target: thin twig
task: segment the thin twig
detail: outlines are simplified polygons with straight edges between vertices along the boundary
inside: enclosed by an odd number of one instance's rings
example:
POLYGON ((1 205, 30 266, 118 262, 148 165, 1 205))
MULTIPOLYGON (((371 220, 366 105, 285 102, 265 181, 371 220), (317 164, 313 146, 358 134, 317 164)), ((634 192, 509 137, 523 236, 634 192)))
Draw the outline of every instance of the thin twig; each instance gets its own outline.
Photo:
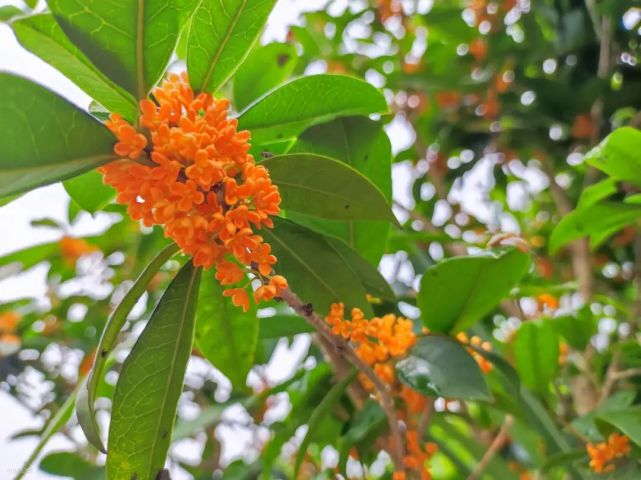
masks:
POLYGON ((467 478, 467 480, 477 480, 481 475, 489 463, 495 455, 504 445, 508 438, 509 430, 514 422, 514 417, 511 415, 507 415, 499 432, 492 442, 482 458, 467 478))
POLYGON ((618 381, 627 379, 632 378, 637 376, 641 376, 641 368, 634 368, 630 369, 616 372, 612 375, 614 379, 618 381))
POLYGON ((387 416, 394 448, 390 454, 394 462, 397 471, 405 471, 403 460, 405 455, 404 445, 391 393, 389 389, 366 363, 358 356, 350 343, 340 336, 334 335, 322 316, 314 311, 311 304, 306 304, 293 292, 289 288, 280 292, 280 297, 299 315, 305 319, 316 329, 319 334, 333 346, 335 350, 341 354, 372 382, 378 393, 383 410, 387 416))
POLYGON ((418 431, 420 436, 425 436, 426 432, 428 428, 434 412, 434 399, 428 398, 424 409, 421 413, 418 424, 418 431))

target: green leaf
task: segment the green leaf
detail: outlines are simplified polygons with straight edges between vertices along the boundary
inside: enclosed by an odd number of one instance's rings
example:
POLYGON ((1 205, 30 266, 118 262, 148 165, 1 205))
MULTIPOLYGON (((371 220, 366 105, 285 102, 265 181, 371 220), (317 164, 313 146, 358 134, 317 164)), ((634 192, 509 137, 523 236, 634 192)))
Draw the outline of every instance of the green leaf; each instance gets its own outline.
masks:
POLYGON ((30 471, 31 467, 34 463, 43 449, 47 444, 53 435, 59 431, 67 422, 71 417, 76 396, 76 390, 68 396, 68 397, 47 423, 43 431, 40 436, 39 442, 17 474, 14 480, 20 480, 26 476, 30 471))
POLYGON ((137 115, 137 107, 134 97, 113 82, 95 67, 79 48, 72 43, 55 20, 51 14, 39 14, 20 19, 12 23, 12 27, 17 38, 21 45, 57 69, 89 95, 110 111, 120 113, 124 118, 133 123, 137 115))
POLYGON ((386 427, 387 423, 385 414, 378 403, 372 399, 368 399, 360 410, 357 410, 350 422, 348 431, 340 438, 340 449, 339 469, 346 478, 346 466, 350 450, 355 445, 374 443, 376 439, 386 427))
POLYGON ((256 45, 252 50, 245 61, 238 69, 233 78, 233 96, 236 109, 241 110, 258 98, 290 77, 297 62, 298 56, 294 45, 282 43, 271 43, 264 46, 256 45))
POLYGON ((102 0, 49 0, 48 5, 61 27, 74 44, 76 44, 95 66, 113 81, 139 99, 146 97, 148 92, 158 81, 166 69, 184 23, 193 6, 193 0, 121 0, 117 2, 106 2, 102 0))
POLYGON ((3 198, 0 198, 0 207, 1 207, 8 204, 21 197, 20 193, 15 195, 11 195, 3 198))
POLYGON ((224 289, 214 277, 213 272, 208 272, 201 282, 198 302, 196 332, 196 346, 206 358, 231 381, 234 388, 242 391, 247 389, 246 382, 247 375, 253 364, 258 341, 259 323, 255 304, 251 301, 249 311, 245 313, 242 309, 233 305, 231 299, 223 296, 224 289))
POLYGON ((310 443, 317 432, 326 416, 329 415, 336 406, 347 388, 356 376, 357 370, 351 370, 353 371, 331 388, 327 394, 314 410, 307 423, 307 431, 298 449, 295 460, 294 471, 294 478, 298 478, 298 474, 310 443))
POLYGON ((417 391, 426 395, 473 400, 489 400, 491 396, 483 375, 477 363, 465 349, 454 339, 442 336, 428 336, 419 340, 412 349, 408 357, 400 361, 395 367, 401 381, 417 391))
POLYGON ((589 308, 583 308, 572 315, 568 314, 558 316, 550 320, 551 323, 559 335, 563 336, 570 346, 578 350, 585 349, 592 336, 597 333, 598 324, 597 320, 589 308))
POLYGON ((0 22, 6 22, 19 15, 22 15, 24 12, 19 8, 15 6, 11 5, 0 6, 0 22))
POLYGON ((506 359, 503 358, 500 354, 477 347, 473 345, 469 345, 469 347, 494 365, 496 371, 500 377, 501 381, 505 387, 506 391, 515 396, 520 396, 521 384, 518 374, 506 359))
POLYGON ((397 222, 385 197, 371 181, 357 171, 343 163, 326 157, 310 154, 294 154, 270 157, 260 163, 268 170, 273 183, 277 185, 282 199, 281 205, 283 209, 329 219, 356 220, 383 220, 397 222))
POLYGON ((171 244, 159 253, 142 272, 110 316, 102 333, 97 349, 92 369, 85 382, 79 390, 76 406, 76 411, 79 423, 88 440, 100 451, 105 452, 95 414, 94 406, 98 385, 102 377, 108 356, 115 346, 119 334, 125 323, 130 312, 143 294, 152 278, 158 271, 179 249, 175 244, 171 244))
POLYGON ((214 93, 231 77, 247 56, 256 42, 276 0, 201 0, 193 16, 187 46, 187 65, 193 89, 214 93))
POLYGON ((379 90, 364 81, 345 76, 324 74, 299 78, 283 85, 267 94, 248 107, 239 117, 239 128, 251 130, 254 143, 258 143, 294 137, 310 126, 329 121, 340 116, 363 115, 386 112, 387 108, 385 98, 379 90))
MULTIPOLYGON (((379 122, 372 121, 365 117, 345 117, 320 125, 314 126, 302 133, 296 144, 290 149, 289 153, 314 153, 342 161, 360 172, 379 188, 389 203, 392 197, 391 162, 392 157, 390 141, 379 122)), ((310 218, 302 218, 297 214, 296 221, 303 224, 316 231, 341 238, 373 264, 377 265, 385 251, 390 225, 384 222, 360 221, 339 222, 310 218)))
POLYGON ((108 130, 89 115, 48 90, 23 78, 0 72, 0 89, 4 98, 0 104, 0 197, 19 193, 74 176, 94 168, 114 158, 113 150, 114 138, 108 130))
POLYGON ((575 462, 581 460, 585 460, 587 456, 587 452, 585 448, 577 448, 554 455, 546 459, 545 464, 541 467, 541 471, 544 475, 557 468, 565 468, 575 462))
POLYGON ((99 480, 104 479, 104 468, 96 466, 86 460, 76 453, 68 452, 56 452, 48 455, 42 459, 39 465, 39 469, 49 474, 71 478, 75 480, 99 480))
POLYGON ((592 249, 597 246, 610 236, 629 224, 634 223, 641 215, 641 205, 636 205, 604 201, 575 210, 562 218, 551 233, 549 244, 549 250, 553 254, 563 246, 575 240, 585 236, 590 236, 592 249))
POLYGON ((586 155, 586 162, 591 165, 603 171, 616 180, 629 182, 637 186, 641 186, 641 156, 639 153, 641 150, 641 131, 630 127, 622 127, 613 132, 598 146, 586 155))
POLYGON ((225 409, 229 408, 229 405, 223 404, 217 404, 204 408, 197 417, 191 420, 178 420, 174 429, 172 441, 175 441, 189 437, 198 432, 203 430, 208 427, 217 423, 221 420, 225 409))
POLYGON ((313 309, 322 314, 327 314, 332 303, 343 302, 348 309, 355 307, 361 308, 367 315, 371 313, 371 308, 365 299, 366 292, 359 279, 352 269, 330 244, 327 239, 305 228, 283 219, 275 218, 275 225, 272 230, 266 229, 260 233, 271 246, 274 254, 279 260, 275 267, 276 272, 286 277, 292 288, 303 301, 312 303, 313 309))
POLYGON ((0 257, 0 266, 9 266, 13 264, 18 264, 20 271, 26 271, 39 263, 50 259, 56 255, 59 254, 60 248, 59 242, 52 242, 50 243, 42 244, 31 247, 0 257))
POLYGON ((443 261, 426 271, 421 281, 421 287, 417 299, 418 305, 421 310, 423 322, 433 332, 454 332, 466 329, 491 311, 510 291, 526 272, 530 263, 530 257, 516 249, 489 252, 483 255, 451 258, 443 261))
POLYGON ((627 409, 606 411, 599 414, 598 418, 612 425, 629 437, 632 442, 641 447, 641 407, 631 407, 627 409))
POLYGON ((559 347, 557 335, 553 326, 549 321, 535 322, 531 321, 522 324, 517 332, 514 344, 514 351, 516 368, 524 385, 536 392, 543 394, 548 393, 549 385, 558 370, 559 347))
POLYGON ((107 479, 114 480, 137 478, 142 479, 153 479, 163 469, 173 430, 179 397, 182 391, 184 376, 193 345, 195 321, 200 275, 201 271, 188 262, 181 270, 169 286, 123 365, 115 391, 109 433, 107 464, 107 479))
POLYGON ((361 281, 367 293, 377 298, 389 301, 395 301, 396 297, 390 286, 378 270, 342 241, 328 237, 326 240, 336 252, 344 261, 361 281))
POLYGON ((82 208, 92 214, 108 205, 116 197, 116 191, 111 187, 103 183, 102 175, 96 171, 90 171, 80 176, 67 180, 63 184, 65 189, 74 201, 82 208))
POLYGON ((276 316, 261 318, 259 323, 260 325, 259 339, 277 339, 283 337, 290 337, 298 334, 315 332, 315 329, 302 318, 298 316, 290 315, 274 315, 276 316))
POLYGON ((582 191, 577 205, 577 209, 585 208, 598 202, 616 193, 617 191, 617 180, 610 178, 608 178, 589 186, 582 191))

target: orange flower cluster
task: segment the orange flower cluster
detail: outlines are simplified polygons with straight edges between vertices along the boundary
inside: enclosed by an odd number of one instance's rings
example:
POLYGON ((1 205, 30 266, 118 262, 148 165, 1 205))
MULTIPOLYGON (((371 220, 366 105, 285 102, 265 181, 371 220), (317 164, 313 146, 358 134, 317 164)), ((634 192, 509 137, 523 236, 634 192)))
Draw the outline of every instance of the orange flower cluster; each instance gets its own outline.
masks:
MULTIPOLYGON (((144 130, 143 134, 116 114, 112 114, 106 124, 119 140, 113 151, 122 158, 101 168, 106 183, 116 188, 118 202, 128 205, 128 212, 133 219, 140 220, 146 225, 163 225, 166 236, 175 240, 183 252, 192 256, 194 265, 206 268, 216 267, 216 277, 222 285, 234 285, 246 279, 246 265, 265 283, 253 293, 257 302, 271 299, 288 285, 282 276, 270 276, 276 260, 270 246, 253 230, 273 227, 271 216, 278 214, 281 200, 277 187, 273 185, 266 169, 256 164, 249 152, 250 132, 237 130, 237 120, 228 118, 229 101, 215 99, 208 93, 195 94, 189 85, 187 75, 172 75, 152 93, 154 100, 145 99, 140 102, 139 124, 144 130)), ((248 310, 250 301, 244 287, 225 290, 236 305, 248 310)))
POLYGON ((594 444, 589 442, 586 447, 590 460, 589 466, 594 472, 599 473, 610 472, 614 470, 616 466, 611 462, 626 455, 630 452, 631 448, 629 444, 629 440, 627 436, 614 432, 608 437, 607 441, 594 444))
POLYGON ((598 127, 590 114, 582 114, 575 117, 571 130, 572 137, 577 140, 589 140, 598 135, 598 127))
POLYGON ((415 430, 407 430, 406 435, 407 453, 404 459, 405 466, 409 469, 419 472, 421 480, 431 480, 431 475, 427 469, 426 464, 433 455, 437 452, 438 448, 436 444, 431 442, 428 442, 421 444, 419 433, 415 430))
POLYGON ((18 325, 22 317, 18 313, 10 311, 11 312, 6 312, 0 313, 0 343, 11 345, 20 345, 20 338, 15 333, 18 325))
POLYGON ((401 2, 400 0, 377 0, 378 15, 381 22, 385 23, 384 22, 396 15, 402 14, 403 12, 401 2))
POLYGON ((83 239, 79 238, 74 238, 66 236, 63 236, 59 243, 60 249, 63 257, 68 264, 73 267, 79 258, 83 256, 98 250, 95 246, 90 244, 83 239))
POLYGON ((497 32, 502 25, 504 17, 513 9, 518 6, 517 0, 503 0, 500 4, 500 9, 487 8, 491 7, 490 3, 496 3, 486 0, 469 0, 468 7, 473 11, 475 19, 475 24, 478 28, 482 23, 487 22, 491 25, 491 32, 497 32))
MULTIPOLYGON (((404 420, 407 429, 406 434, 407 451, 404 461, 406 468, 415 471, 422 480, 430 480, 431 476, 426 464, 438 447, 432 443, 420 444, 420 435, 410 415, 423 412, 428 400, 422 395, 397 381, 394 371, 393 360, 406 354, 417 340, 412 321, 389 314, 379 318, 365 319, 362 311, 356 308, 352 309, 350 321, 344 318, 344 304, 333 304, 326 319, 334 334, 349 340, 354 344, 357 355, 372 368, 378 377, 391 386, 391 390, 405 408, 396 413, 404 420)), ((366 389, 372 391, 374 387, 369 379, 362 375, 358 378, 366 389)), ((406 479, 406 473, 398 470, 392 477, 396 480, 406 479)))
POLYGON ((555 310, 559 308, 559 300, 552 295, 547 293, 542 293, 544 294, 539 294, 536 298, 537 303, 537 307, 540 312, 544 311, 547 309, 551 310, 555 310))
MULTIPOLYGON (((474 336, 470 339, 465 332, 459 332, 456 337, 459 342, 465 345, 470 345, 488 351, 492 351, 492 346, 490 342, 484 341, 479 336, 474 336)), ((493 367, 491 363, 475 350, 471 348, 466 348, 467 350, 476 361, 483 373, 489 373, 493 367)))
MULTIPOLYGON (((384 381, 390 384, 394 383, 395 377, 393 366, 389 362, 392 358, 403 356, 416 343, 416 335, 413 331, 412 321, 389 314, 381 318, 376 317, 369 320, 365 318, 363 313, 360 309, 354 308, 351 313, 351 320, 344 319, 344 307, 342 303, 332 304, 330 312, 326 319, 335 335, 339 335, 355 343, 357 355, 366 363, 373 368, 374 372, 384 381)), ((369 389, 373 387, 366 378, 361 378, 361 382, 369 389)))

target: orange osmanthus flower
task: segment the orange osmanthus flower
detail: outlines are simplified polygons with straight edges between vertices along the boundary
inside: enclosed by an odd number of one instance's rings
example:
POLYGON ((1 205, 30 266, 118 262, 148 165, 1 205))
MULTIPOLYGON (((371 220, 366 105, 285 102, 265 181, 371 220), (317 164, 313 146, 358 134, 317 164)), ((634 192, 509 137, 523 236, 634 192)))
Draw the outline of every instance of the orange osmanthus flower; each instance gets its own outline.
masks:
MULTIPOLYGON (((332 328, 332 332, 352 341, 355 346, 356 354, 367 364, 372 367, 379 378, 390 385, 395 381, 394 370, 389 361, 396 357, 404 356, 416 341, 416 335, 413 331, 413 325, 411 321, 392 314, 386 315, 380 318, 376 317, 369 320, 365 318, 363 313, 358 307, 351 310, 351 320, 344 319, 344 304, 336 303, 331 306, 330 312, 325 319, 332 328)), ((373 387, 367 378, 361 375, 361 382, 367 388, 371 390, 373 387)))
POLYGON ((610 472, 614 470, 615 466, 612 462, 618 458, 625 457, 631 450, 628 437, 615 432, 608 437, 607 441, 596 443, 588 443, 586 447, 590 460, 589 466, 594 472, 599 473, 610 472))
POLYGON ((59 244, 62 255, 69 266, 74 266, 79 258, 85 255, 89 254, 98 250, 96 246, 90 244, 82 238, 75 238, 67 236, 63 236, 60 241, 59 244))
POLYGON ((20 314, 12 311, 5 312, 0 313, 0 358, 1 356, 13 353, 19 348, 21 342, 20 338, 15 333, 22 318, 20 314))
MULTIPOLYGON (((465 332, 459 332, 456 337, 458 341, 464 345, 471 345, 479 349, 490 351, 492 350, 492 346, 490 342, 484 341, 479 336, 473 336, 470 340, 465 332)), ((489 373, 493 367, 491 363, 476 350, 466 347, 467 350, 477 363, 483 373, 489 373)))
MULTIPOLYGON (((246 280, 247 267, 264 283, 253 293, 257 302, 274 298, 288 284, 282 276, 271 276, 276 257, 271 254, 271 248, 255 230, 274 227, 271 216, 279 214, 281 199, 277 187, 271 183, 268 171, 256 163, 249 153, 250 132, 237 130, 237 120, 228 118, 229 101, 216 99, 206 93, 195 94, 189 84, 187 74, 173 74, 153 91, 153 98, 140 101, 139 129, 129 124, 119 114, 112 114, 106 124, 119 140, 113 149, 121 159, 100 168, 106 182, 118 191, 117 201, 127 205, 130 216, 148 226, 163 225, 166 236, 172 238, 185 253, 192 256, 194 265, 206 268, 216 267, 216 277, 222 285, 234 285, 246 280)), ((244 286, 226 290, 225 295, 231 297, 234 304, 248 311, 249 299, 244 286)))
MULTIPOLYGON (((412 321, 392 314, 366 319, 363 312, 357 308, 351 309, 351 319, 345 319, 345 309, 343 303, 334 303, 326 317, 326 321, 331 327, 333 333, 350 341, 360 359, 372 368, 375 374, 384 382, 388 384, 393 395, 404 407, 396 413, 405 424, 405 433, 406 453, 403 459, 404 468, 414 472, 420 480, 428 480, 432 479, 427 463, 438 448, 434 443, 423 443, 413 417, 423 413, 428 401, 425 396, 400 383, 395 374, 394 367, 395 361, 406 355, 416 342, 417 338, 412 321)), ((374 393, 374 384, 361 372, 359 379, 364 388, 374 393)), ((400 470, 393 473, 393 480, 402 480, 408 478, 406 472, 400 470)), ((424 328, 423 333, 428 334, 428 330, 424 328)))

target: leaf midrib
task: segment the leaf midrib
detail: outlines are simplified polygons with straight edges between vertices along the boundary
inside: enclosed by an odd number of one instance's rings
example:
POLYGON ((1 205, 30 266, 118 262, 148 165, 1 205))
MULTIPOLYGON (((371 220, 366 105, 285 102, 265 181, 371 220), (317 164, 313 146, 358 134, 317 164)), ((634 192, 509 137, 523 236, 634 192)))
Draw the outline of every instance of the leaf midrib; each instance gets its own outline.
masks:
MULTIPOLYGON (((239 21, 243 12, 247 6, 248 0, 242 0, 242 2, 231 21, 228 27, 224 37, 213 57, 203 80, 201 88, 206 90, 216 66, 221 57, 226 45, 228 44, 233 32, 239 21)), ((220 0, 221 3, 225 0, 220 0)))
MULTIPOLYGON (((185 323, 185 319, 188 311, 191 305, 191 298, 194 285, 196 279, 200 273, 200 269, 194 269, 192 273, 188 287, 185 292, 185 299, 180 317, 180 325, 177 334, 177 339, 170 363, 170 368, 167 376, 170 380, 166 384, 161 400, 157 424, 154 429, 155 433, 150 446, 152 453, 149 460, 148 467, 148 474, 145 478, 153 478, 153 455, 156 451, 158 440, 162 438, 160 434, 161 426, 165 411, 168 394, 172 384, 171 380, 173 376, 176 365, 176 358, 180 349, 185 323)), ((173 422, 170 427, 173 428, 173 422)))
POLYGON ((146 95, 144 72, 144 59, 143 55, 144 51, 144 10, 145 0, 137 0, 136 25, 136 65, 137 87, 138 99, 143 99, 146 95))

